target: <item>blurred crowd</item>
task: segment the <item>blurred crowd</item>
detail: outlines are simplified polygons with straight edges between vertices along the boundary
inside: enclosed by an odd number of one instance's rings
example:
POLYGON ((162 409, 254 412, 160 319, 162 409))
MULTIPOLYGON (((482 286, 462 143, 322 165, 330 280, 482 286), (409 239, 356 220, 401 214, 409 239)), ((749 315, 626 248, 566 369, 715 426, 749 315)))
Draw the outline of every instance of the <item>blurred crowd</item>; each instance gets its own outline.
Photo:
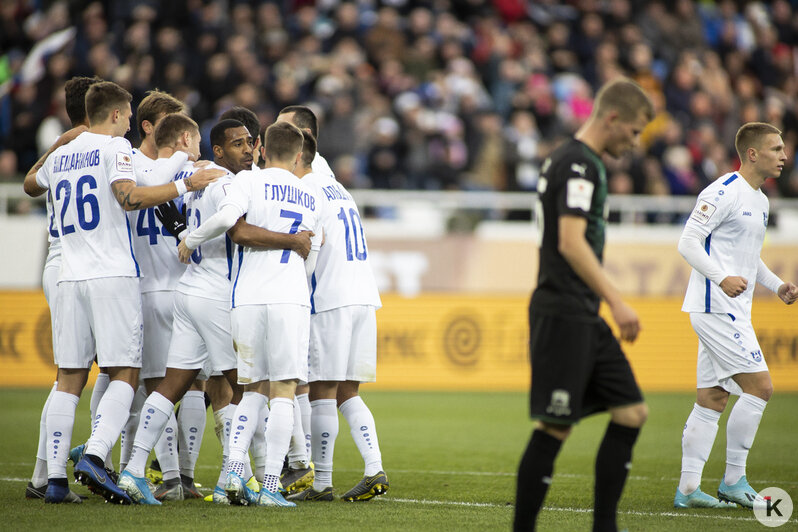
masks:
MULTIPOLYGON (((747 121, 767 121, 782 129, 791 161, 779 181, 767 185, 769 195, 798 196, 798 173, 791 162, 798 139, 795 96, 798 92, 798 5, 794 2, 579 0, 370 0, 266 1, 148 0, 68 1, 0 0, 0 180, 23 173, 69 124, 63 108, 63 83, 73 75, 94 75, 121 84, 134 95, 134 109, 147 90, 157 87, 182 99, 206 135, 220 113, 235 105, 251 108, 267 126, 283 106, 300 103, 313 106, 320 118, 319 149, 344 184, 356 188, 493 190, 535 190, 541 163, 554 146, 576 131, 591 112, 593 97, 601 83, 621 74, 637 80, 653 97, 658 114, 642 135, 641 150, 620 160, 608 161, 612 194, 693 195, 716 177, 739 166, 732 142, 737 128, 747 121)), ((136 147, 138 134, 133 126, 128 137, 136 147)))

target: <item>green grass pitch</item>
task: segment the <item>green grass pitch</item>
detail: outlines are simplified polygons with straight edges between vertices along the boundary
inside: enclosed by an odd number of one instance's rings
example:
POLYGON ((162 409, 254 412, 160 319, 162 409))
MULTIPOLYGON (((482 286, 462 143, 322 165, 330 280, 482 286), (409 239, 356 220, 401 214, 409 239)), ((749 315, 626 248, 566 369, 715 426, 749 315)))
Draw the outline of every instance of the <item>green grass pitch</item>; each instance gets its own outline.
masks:
MULTIPOLYGON (((533 426, 527 415, 526 393, 377 392, 366 389, 363 396, 375 415, 383 460, 392 487, 385 496, 366 503, 305 503, 294 509, 222 507, 200 501, 168 503, 159 508, 110 506, 94 495, 81 505, 45 506, 42 501, 24 500, 24 488, 32 472, 41 408, 48 390, 0 389, 2 432, 0 439, 0 488, 2 528, 10 530, 304 530, 509 530, 512 522, 516 467, 533 426)), ((691 394, 648 394, 651 415, 635 449, 634 465, 619 508, 619 525, 632 531, 700 530, 707 531, 765 530, 748 510, 673 510, 672 501, 679 473, 681 429, 694 401, 691 394)), ((593 460, 608 417, 599 414, 578 425, 556 462, 554 481, 537 524, 540 531, 590 530, 593 486, 593 460)), ((796 457, 798 394, 775 394, 766 411, 748 462, 748 477, 755 488, 777 486, 788 491, 798 506, 798 461, 796 457)), ((339 495, 362 476, 362 464, 343 417, 336 447, 334 482, 339 495)), ((214 486, 221 454, 210 414, 196 475, 204 490, 214 486)), ((713 494, 724 469, 726 410, 711 458, 704 472, 703 489, 713 494)), ((73 444, 85 441, 89 431, 88 390, 80 403, 73 444)), ((798 530, 797 511, 789 523, 777 530, 798 530)), ((87 494, 85 487, 72 484, 75 492, 87 494)))

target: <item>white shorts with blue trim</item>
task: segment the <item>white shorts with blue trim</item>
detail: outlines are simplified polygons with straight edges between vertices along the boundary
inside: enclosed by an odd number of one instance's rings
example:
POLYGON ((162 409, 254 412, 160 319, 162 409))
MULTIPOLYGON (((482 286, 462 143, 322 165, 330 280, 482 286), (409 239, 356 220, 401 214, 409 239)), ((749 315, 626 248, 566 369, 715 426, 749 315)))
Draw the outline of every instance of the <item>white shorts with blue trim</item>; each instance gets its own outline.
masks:
POLYGON ((733 318, 727 313, 690 313, 691 323, 699 338, 697 365, 697 388, 709 388, 718 386, 735 395, 739 395, 743 392, 737 383, 733 381, 732 376, 744 373, 755 373, 769 370, 750 321, 739 318, 733 318))

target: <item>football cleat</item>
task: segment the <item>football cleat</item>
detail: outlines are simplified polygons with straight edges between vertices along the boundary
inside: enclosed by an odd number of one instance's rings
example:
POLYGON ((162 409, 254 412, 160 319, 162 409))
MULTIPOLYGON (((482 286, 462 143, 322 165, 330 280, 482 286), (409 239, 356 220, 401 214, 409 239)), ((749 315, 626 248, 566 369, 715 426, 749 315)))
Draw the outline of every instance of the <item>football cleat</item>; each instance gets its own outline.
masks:
POLYGON ((119 488, 108 473, 103 466, 98 466, 91 460, 90 456, 84 455, 75 466, 74 471, 75 478, 83 484, 88 486, 91 491, 102 496, 109 502, 119 504, 131 504, 131 500, 127 493, 119 488))
POLYGON ((250 479, 246 482, 246 486, 252 491, 256 493, 258 493, 259 492, 261 488, 261 484, 257 481, 254 475, 249 478, 250 479))
POLYGON ((342 500, 349 502, 370 500, 376 496, 384 494, 389 489, 389 483, 386 475, 383 471, 379 471, 378 473, 372 476, 364 476, 360 482, 342 496, 342 500))
POLYGON ((77 464, 83 456, 85 452, 85 443, 75 447, 71 449, 69 453, 68 458, 73 464, 73 466, 77 464))
POLYGON ((151 483, 155 485, 159 484, 163 482, 163 475, 157 458, 152 460, 150 464, 146 469, 145 476, 151 483))
POLYGON ((738 504, 743 507, 752 508, 755 500, 760 496, 749 484, 744 474, 736 483, 730 486, 725 483, 725 477, 721 481, 717 494, 719 500, 738 504))
POLYGON ((303 469, 288 469, 283 475, 280 480, 282 486, 284 486, 284 490, 289 494, 300 491, 312 485, 315 475, 313 468, 308 467, 303 469))
POLYGON ((674 500, 674 508, 735 508, 736 505, 726 502, 721 501, 701 491, 700 486, 697 489, 688 495, 685 495, 677 488, 674 500))
POLYGON ((231 504, 240 505, 253 505, 257 503, 258 498, 258 494, 249 488, 240 476, 234 472, 230 471, 227 475, 224 490, 231 504))
POLYGON ((316 491, 312 486, 301 491, 294 492, 286 497, 286 501, 334 501, 333 489, 331 486, 324 488, 321 492, 316 491))
MULTIPOLYGON (((52 481, 47 484, 46 489, 41 498, 43 498, 45 503, 50 503, 54 504, 63 503, 83 503, 82 499, 76 494, 70 490, 68 486, 59 485, 52 481)), ((28 487, 32 487, 31 482, 28 487)), ((26 491, 26 498, 27 496, 27 489, 26 491)), ((41 492, 38 489, 37 492, 41 492)))
POLYGON ((136 477, 125 470, 120 477, 119 484, 119 488, 125 492, 130 498, 130 499, 138 504, 151 505, 161 505, 161 502, 155 498, 150 488, 150 484, 145 477, 136 477))
POLYGON ((224 489, 220 486, 216 486, 212 495, 212 502, 216 504, 226 505, 230 505, 230 501, 224 489))
POLYGON ((276 492, 272 492, 262 487, 257 502, 257 506, 267 506, 290 507, 294 507, 297 505, 293 502, 287 501, 279 491, 276 492))
POLYGON ((160 501, 177 501, 184 500, 184 495, 183 488, 180 478, 171 479, 160 484, 153 494, 156 499, 160 501))
POLYGON ((203 495, 199 491, 193 479, 185 475, 180 474, 180 477, 183 491, 183 495, 184 499, 204 499, 203 495))

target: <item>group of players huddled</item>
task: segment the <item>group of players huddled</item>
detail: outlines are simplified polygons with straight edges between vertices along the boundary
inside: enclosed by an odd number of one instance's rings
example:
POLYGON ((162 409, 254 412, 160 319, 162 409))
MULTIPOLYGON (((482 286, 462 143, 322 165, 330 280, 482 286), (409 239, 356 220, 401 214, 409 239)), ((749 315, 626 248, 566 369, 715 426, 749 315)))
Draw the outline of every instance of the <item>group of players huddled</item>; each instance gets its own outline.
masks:
POLYGON ((255 113, 239 106, 225 112, 210 133, 214 161, 200 161, 200 131, 181 101, 162 91, 150 91, 137 108, 136 120, 142 143, 134 150, 124 137, 130 126, 132 96, 118 85, 95 78, 73 78, 65 86, 67 109, 74 128, 63 134, 25 177, 24 190, 33 197, 47 193, 50 246, 42 283, 51 312, 57 378, 42 411, 36 466, 25 495, 52 503, 83 501, 68 486, 67 461, 73 460, 75 478, 110 502, 160 505, 162 501, 204 497, 194 484, 194 470, 204 432, 208 397, 223 450, 219 478, 210 498, 214 503, 290 507, 297 501, 334 501, 332 478, 334 445, 338 432, 338 409, 345 418, 366 466, 362 480, 340 497, 347 501, 368 500, 388 490, 373 415, 358 394, 359 384, 376 379, 376 309, 381 307, 358 207, 315 148, 318 126, 312 109, 293 105, 282 110, 274 124, 262 130, 255 113), (101 369, 91 396, 92 435, 84 445, 71 446, 76 407, 94 359, 101 369), (157 488, 147 479, 147 459, 154 448, 163 481, 157 488), (115 473, 110 451, 121 436, 120 474, 115 473))

